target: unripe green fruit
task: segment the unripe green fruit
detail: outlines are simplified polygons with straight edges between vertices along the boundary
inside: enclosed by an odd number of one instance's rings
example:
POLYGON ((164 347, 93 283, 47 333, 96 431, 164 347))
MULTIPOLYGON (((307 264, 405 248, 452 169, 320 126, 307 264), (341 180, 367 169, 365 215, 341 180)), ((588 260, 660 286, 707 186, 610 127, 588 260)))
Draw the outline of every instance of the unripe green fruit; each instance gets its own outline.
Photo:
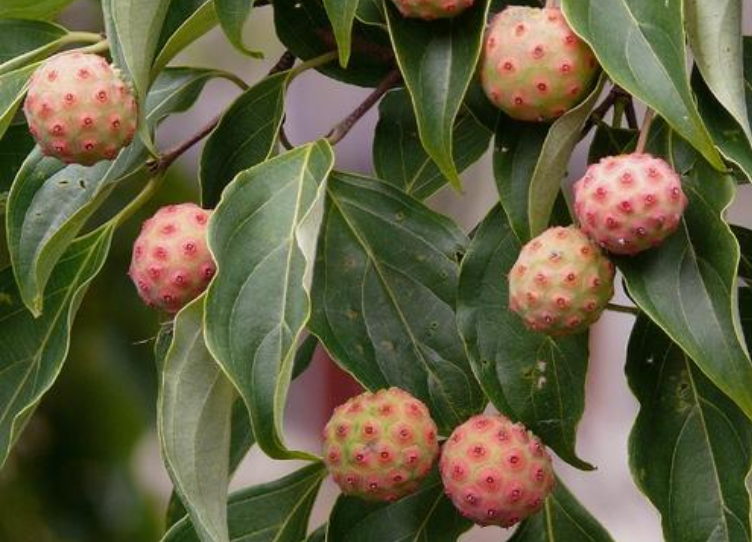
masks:
POLYGON ((439 452, 437 428, 426 406, 407 392, 397 388, 393 388, 373 393, 367 392, 351 399, 337 408, 324 430, 324 460, 334 480, 345 494, 357 496, 370 501, 394 501, 414 492, 421 480, 428 474, 436 460, 439 452))
POLYGON ((493 19, 487 32, 481 69, 481 81, 486 94, 493 103, 514 119, 526 121, 550 121, 560 116, 580 102, 592 88, 598 71, 598 64, 591 50, 570 28, 559 9, 509 6, 493 19))
POLYGON ((509 275, 510 309, 520 315, 530 329, 555 336, 574 334, 584 331, 598 320, 614 293, 615 266, 585 234, 574 226, 551 228, 525 245, 509 275))

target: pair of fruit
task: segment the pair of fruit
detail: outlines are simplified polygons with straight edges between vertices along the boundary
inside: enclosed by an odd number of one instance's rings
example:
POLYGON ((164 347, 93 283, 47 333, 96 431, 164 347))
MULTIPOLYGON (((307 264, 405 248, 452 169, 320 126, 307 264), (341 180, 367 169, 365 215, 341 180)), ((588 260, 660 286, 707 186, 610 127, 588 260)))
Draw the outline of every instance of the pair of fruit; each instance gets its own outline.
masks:
MULTIPOLYGON (((367 392, 351 399, 337 408, 324 430, 324 460, 334 480, 345 494, 357 496, 371 501, 395 501, 413 492, 430 471, 439 455, 437 428, 424 404, 403 390, 392 388, 374 393, 367 392)), ((462 514, 478 524, 509 527, 540 510, 555 482, 550 457, 539 440, 520 424, 514 424, 501 415, 478 415, 456 428, 444 445, 441 453, 440 472, 446 493, 462 514)))

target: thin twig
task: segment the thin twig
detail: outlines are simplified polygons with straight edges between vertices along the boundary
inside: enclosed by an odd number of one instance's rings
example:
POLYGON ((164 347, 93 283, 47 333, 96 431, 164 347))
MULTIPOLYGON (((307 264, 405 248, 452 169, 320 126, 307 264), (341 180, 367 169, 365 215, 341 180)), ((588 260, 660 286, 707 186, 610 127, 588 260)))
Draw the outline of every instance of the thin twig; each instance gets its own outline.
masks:
POLYGON ((397 84, 401 79, 401 74, 399 70, 395 69, 390 72, 379 84, 369 96, 349 115, 332 129, 326 137, 333 146, 346 137, 351 130, 355 125, 383 96, 387 92, 397 84))
POLYGON ((268 73, 269 76, 291 69, 295 63, 296 57, 289 51, 285 51, 276 64, 272 67, 268 73))
POLYGON ((652 108, 647 108, 644 118, 642 128, 641 126, 640 134, 635 152, 638 153, 643 153, 647 144, 649 137, 650 130, 655 116, 655 112, 652 108))
POLYGON ((633 130, 638 130, 639 126, 633 100, 631 96, 626 100, 625 114, 627 121, 628 127, 633 130))
POLYGON ((640 314, 640 310, 636 307, 632 307, 620 305, 613 303, 608 303, 606 308, 610 311, 615 312, 626 314, 634 315, 636 316, 640 314))
POLYGON ((609 93, 602 103, 597 106, 592 112, 585 125, 580 136, 585 137, 590 130, 601 122, 608 112, 614 105, 618 99, 620 95, 616 90, 615 86, 609 93))

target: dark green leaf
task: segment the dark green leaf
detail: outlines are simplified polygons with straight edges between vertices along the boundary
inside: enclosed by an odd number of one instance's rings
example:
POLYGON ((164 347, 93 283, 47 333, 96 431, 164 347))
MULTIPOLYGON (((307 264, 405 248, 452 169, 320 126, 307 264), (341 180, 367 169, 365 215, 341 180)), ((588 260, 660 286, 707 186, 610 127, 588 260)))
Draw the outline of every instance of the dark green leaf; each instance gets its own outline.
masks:
POLYGON ((318 339, 314 334, 309 334, 297 349, 294 360, 292 378, 295 379, 308 369, 313 360, 318 344, 318 339))
MULTIPOLYGON (((699 73, 696 69, 692 76, 692 85, 697 97, 699 109, 702 117, 716 144, 725 157, 740 167, 746 176, 748 180, 752 181, 752 146, 741 125, 719 103, 699 73)), ((752 37, 744 37, 744 79, 746 94, 746 106, 749 111, 752 107, 752 37)))
POLYGON ((589 353, 587 334, 555 339, 527 329, 521 319, 508 308, 508 275, 517 258, 522 246, 520 239, 516 237, 501 208, 497 206, 489 214, 479 228, 462 262, 457 309, 458 324, 473 368, 485 392, 499 410, 516 421, 520 421, 536 434, 564 460, 580 469, 592 469, 590 465, 577 457, 575 449, 576 430, 584 409, 584 395, 589 353))
POLYGON ((543 510, 523 523, 516 531, 510 542, 613 542, 612 537, 588 511, 582 506, 561 481, 557 479, 557 484, 553 492, 547 499, 543 510))
POLYGON ((629 292, 636 304, 676 342, 698 365, 705 374, 752 418, 752 362, 742 342, 735 304, 740 249, 736 239, 722 216, 735 195, 736 185, 733 179, 714 170, 677 137, 675 133, 661 124, 654 124, 653 153, 667 157, 677 170, 688 172, 683 178, 684 190, 690 200, 679 230, 659 247, 632 258, 618 258, 617 264, 624 275, 629 292))
POLYGON ((480 55, 482 38, 488 12, 488 0, 479 0, 469 9, 458 17, 430 22, 403 17, 390 0, 385 7, 390 33, 398 62, 413 102, 420 138, 426 151, 455 189, 461 189, 461 182, 454 160, 453 128, 480 55))
POLYGON ((385 182, 337 172, 330 177, 326 214, 322 230, 313 291, 314 312, 310 327, 339 364, 368 389, 375 390, 393 385, 407 390, 428 404, 444 434, 484 406, 485 401, 472 374, 456 327, 454 310, 459 271, 458 260, 465 250, 467 239, 455 224, 385 182))
MULTIPOLYGON (((76 165, 67 166, 56 159, 44 157, 38 149, 29 156, 14 182, 8 202, 7 231, 11 256, 21 292, 27 306, 36 313, 41 312, 44 288, 51 269, 91 216, 105 200, 117 183, 127 178, 137 178, 148 174, 144 165, 148 154, 140 141, 135 141, 112 162, 103 161, 89 168, 76 165)), ((150 129, 154 128, 160 119, 170 113, 183 111, 191 106, 204 86, 218 72, 184 68, 165 70, 154 84, 146 102, 146 121, 150 129)))
POLYGON ((372 25, 386 25, 385 17, 383 11, 383 5, 381 0, 359 0, 358 3, 356 13, 356 18, 361 22, 372 25))
POLYGON ((739 270, 739 275, 749 281, 752 281, 752 230, 738 226, 732 226, 732 229, 736 237, 741 249, 741 256, 739 270))
POLYGON ((327 530, 327 524, 324 524, 317 529, 308 536, 305 540, 305 542, 326 542, 327 530))
POLYGON ((618 128, 613 128, 604 124, 600 124, 596 129, 592 143, 589 150, 588 159, 588 163, 592 164, 597 162, 602 158, 621 154, 625 154, 634 150, 640 133, 634 130, 618 128))
POLYGON ((398 542, 407 541, 454 542, 473 525, 467 520, 462 518, 446 496, 439 476, 434 472, 422 485, 417 492, 391 504, 374 505, 353 497, 340 496, 331 514, 326 542, 398 542))
POLYGON ((57 379, 68 351, 70 330, 76 313, 88 285, 100 270, 108 252, 113 232, 113 227, 106 226, 73 243, 51 273, 47 298, 47 312, 37 319, 24 306, 10 269, 5 269, 0 275, 0 350, 3 354, 0 358, 0 467, 5 463, 10 449, 15 442, 27 416, 57 379))
POLYGON ((745 95, 742 32, 742 0, 718 0, 711 2, 700 0, 687 0, 684 9, 688 37, 694 60, 704 80, 716 98, 742 128, 748 140, 752 139, 745 95))
POLYGON ((338 46, 340 64, 344 69, 348 65, 351 52, 351 35, 359 0, 323 0, 326 11, 332 26, 336 41, 338 46))
MULTIPOLYGON (((378 177, 398 187, 407 193, 419 199, 426 199, 446 184, 447 179, 424 150, 419 138, 417 124, 409 95, 405 89, 396 89, 387 94, 379 106, 379 121, 376 129, 373 151, 374 166, 378 177)), ((470 114, 466 111, 458 117, 454 127, 454 161, 460 173, 475 162, 487 151, 491 133, 470 114)))
POLYGON ((52 23, 41 21, 10 19, 0 19, 0 74, 8 72, 40 59, 56 47, 60 45, 62 40, 67 35, 67 29, 52 23))
POLYGON ((637 484, 662 514, 664 538, 665 542, 747 542, 752 539, 749 495, 744 481, 752 466, 752 425, 743 412, 704 376, 681 349, 647 318, 640 317, 630 339, 627 368, 629 383, 642 407, 630 437, 630 464, 637 484))
POLYGON ((26 125, 23 124, 10 127, 3 137, 0 138, 0 194, 7 194, 10 189, 11 185, 27 155, 31 152, 35 143, 26 125))
MULTIPOLYGON (((230 542, 299 542, 306 537, 308 521, 321 483, 326 473, 321 463, 315 463, 274 482, 257 486, 237 492, 230 497, 228 510, 230 542)), ((172 527, 161 542, 200 542, 192 528, 189 519, 185 518, 172 527)))
POLYGON ((740 289, 739 302, 741 321, 742 327, 745 335, 746 341, 748 345, 752 344, 752 287, 745 287, 740 289))
POLYGON ((163 458, 176 492, 187 509, 194 528, 203 542, 229 542, 226 499, 230 476, 231 415, 236 392, 206 348, 203 329, 204 301, 203 295, 181 311, 175 320, 172 344, 164 359, 157 412, 158 427, 163 458))
POLYGON ((682 0, 666 0, 660 3, 653 0, 562 0, 562 8, 573 29, 590 44, 601 64, 615 82, 652 108, 668 121, 670 125, 697 148, 715 168, 723 169, 723 163, 698 113, 689 85, 686 64, 686 51, 682 12, 682 0))
POLYGON ((293 368, 293 362, 297 341, 309 317, 309 290, 324 202, 325 181, 334 163, 333 151, 328 143, 324 141, 295 149, 239 174, 226 191, 210 222, 209 243, 219 268, 207 296, 206 338, 210 349, 240 393, 248 408, 256 440, 267 455, 276 458, 310 458, 306 453, 288 451, 283 441, 282 419, 293 368))
MULTIPOLYGON (((334 33, 321 0, 274 0, 274 13, 276 32, 280 40, 296 57, 307 60, 336 50, 337 44, 334 33)), ((323 74, 342 81, 362 86, 376 86, 394 68, 394 57, 387 33, 379 27, 364 25, 356 20, 352 31, 351 56, 347 71, 335 63, 318 68, 323 74)))
POLYGON ((201 159, 200 179, 202 190, 202 201, 205 206, 212 207, 218 203, 224 189, 239 172, 261 163, 267 159, 275 148, 278 134, 284 115, 284 102, 287 85, 290 80, 290 72, 283 72, 266 78, 240 96, 223 115, 222 119, 207 141, 201 159))
POLYGON ((64 8, 75 0, 4 0, 0 6, 0 19, 20 18, 21 19, 48 19, 58 14, 64 8))
POLYGON ((247 49, 244 44, 243 39, 243 31, 245 23, 249 17, 256 0, 214 0, 217 15, 221 26, 232 45, 239 51, 247 55, 258 58, 264 57, 261 53, 247 49))
POLYGON ((170 6, 166 15, 165 21, 157 48, 158 54, 152 69, 152 77, 155 78, 158 74, 177 54, 217 25, 218 21, 214 0, 182 0, 171 2, 170 6))

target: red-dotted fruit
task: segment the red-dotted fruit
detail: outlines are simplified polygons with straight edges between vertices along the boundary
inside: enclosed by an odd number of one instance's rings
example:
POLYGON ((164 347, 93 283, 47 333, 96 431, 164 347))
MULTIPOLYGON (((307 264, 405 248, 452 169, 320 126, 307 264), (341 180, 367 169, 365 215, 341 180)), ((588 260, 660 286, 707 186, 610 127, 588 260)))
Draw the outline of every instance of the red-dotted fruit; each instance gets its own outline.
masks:
POLYGON ((509 288, 510 308, 522 317, 528 328, 554 336, 578 333, 585 330, 597 320, 614 294, 614 281, 615 269, 612 263, 594 243, 578 228, 571 226, 551 228, 525 245, 509 275, 509 288))
POLYGON ((644 153, 631 154, 605 158, 589 167, 584 177, 574 185, 575 197, 575 210, 583 231, 595 241, 610 252, 621 255, 633 255, 660 244, 678 228, 688 201, 682 189, 680 176, 663 160, 644 153))
POLYGON ((494 18, 487 31, 481 70, 482 85, 489 99, 498 107, 515 119, 526 121, 549 121, 558 117, 580 102, 592 88, 598 71, 598 64, 591 50, 569 27, 560 10, 555 8, 535 8, 519 6, 509 6, 494 18))
POLYGON ((145 222, 139 236, 135 242, 129 274, 136 285, 140 296, 149 306, 171 313, 176 313, 205 290, 215 273, 216 267, 207 246, 207 227, 211 212, 203 209, 192 203, 164 206, 150 219, 145 222))
POLYGON ((508 528, 539 511, 555 485, 555 480, 550 457, 539 439, 520 424, 514 424, 502 415, 478 415, 456 428, 443 447, 440 465, 440 472, 446 492, 456 507, 465 517, 480 525, 496 525, 508 528))
POLYGON ((25 115, 31 132, 44 154, 56 157, 65 162, 89 166, 106 159, 113 159, 121 149, 131 143, 136 130, 138 114, 136 101, 130 88, 111 65, 99 55, 76 52, 58 54, 46 61, 32 76, 24 106, 25 115))
POLYGON ((402 15, 409 18, 418 18, 426 20, 432 20, 453 17, 461 13, 474 4, 474 0, 392 0, 402 15))
POLYGON ((374 393, 367 392, 353 398, 336 408, 323 433, 324 442, 323 447, 324 460, 334 480, 345 494, 357 496, 370 501, 395 501, 413 492, 421 481, 430 471, 438 455, 437 428, 426 406, 407 392, 397 388, 392 388, 374 393))

